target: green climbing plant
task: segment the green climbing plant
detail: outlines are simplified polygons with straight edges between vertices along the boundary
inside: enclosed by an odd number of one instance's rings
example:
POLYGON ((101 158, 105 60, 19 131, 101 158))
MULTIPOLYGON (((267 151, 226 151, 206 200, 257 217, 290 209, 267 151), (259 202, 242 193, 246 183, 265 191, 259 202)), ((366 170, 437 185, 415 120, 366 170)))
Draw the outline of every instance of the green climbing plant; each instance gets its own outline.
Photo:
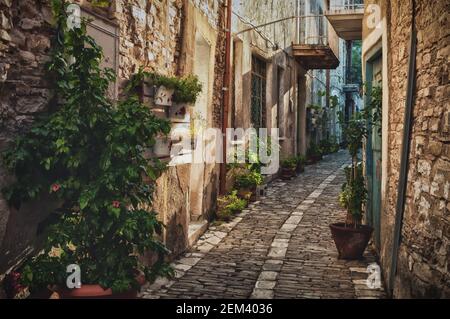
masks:
POLYGON ((129 89, 135 88, 139 85, 144 81, 145 81, 152 85, 157 86, 163 86, 169 89, 173 89, 174 93, 173 98, 174 102, 187 103, 195 103, 198 97, 202 90, 202 86, 197 76, 193 75, 189 75, 183 78, 181 78, 166 76, 153 72, 145 71, 141 68, 132 78, 128 86, 129 89))
POLYGON ((153 185, 145 182, 148 178, 155 180, 165 167, 156 159, 149 158, 144 155, 146 150, 152 147, 158 134, 168 134, 170 130, 169 122, 157 118, 132 94, 116 104, 106 98, 106 92, 110 83, 115 79, 112 70, 101 68, 102 50, 86 32, 86 21, 82 22, 81 27, 72 29, 67 28, 66 0, 52 0, 56 32, 51 60, 48 66, 49 75, 53 83, 55 97, 48 106, 52 111, 38 118, 28 132, 18 137, 14 144, 2 155, 7 166, 16 177, 16 183, 3 190, 11 205, 20 207, 23 202, 40 198, 45 194, 61 204, 58 220, 47 229, 45 242, 40 254, 28 260, 22 269, 22 283, 36 290, 52 285, 65 285, 66 267, 70 264, 80 265, 83 284, 99 284, 116 292, 123 292, 136 285, 136 270, 143 270, 149 280, 160 274, 170 275, 171 271, 164 262, 164 257, 168 251, 156 237, 163 230, 163 225, 158 221, 156 212, 151 210, 153 185), (159 258, 152 267, 143 266, 138 259, 138 255, 150 250, 159 258))
POLYGON ((365 93, 367 101, 366 107, 362 111, 363 115, 367 120, 369 125, 370 125, 377 129, 378 134, 381 136, 382 130, 382 94, 383 94, 381 86, 374 86, 369 89, 366 83, 365 88, 365 93))

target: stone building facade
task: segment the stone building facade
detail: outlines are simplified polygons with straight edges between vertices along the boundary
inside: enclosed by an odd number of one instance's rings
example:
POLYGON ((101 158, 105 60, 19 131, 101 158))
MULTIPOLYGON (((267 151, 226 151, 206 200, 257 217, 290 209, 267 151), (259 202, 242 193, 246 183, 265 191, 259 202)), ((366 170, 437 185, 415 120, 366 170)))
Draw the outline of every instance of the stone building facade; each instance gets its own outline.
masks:
POLYGON ((366 13, 363 25, 363 65, 367 81, 377 80, 383 87, 383 117, 382 122, 383 132, 380 143, 381 156, 376 165, 381 192, 379 199, 380 209, 374 212, 376 235, 379 239, 376 245, 380 255, 384 276, 387 283, 394 282, 391 293, 397 298, 450 298, 450 204, 449 200, 450 188, 450 84, 449 80, 450 32, 449 19, 450 5, 449 1, 434 1, 414 0, 412 1, 366 1, 366 13), (416 85, 413 90, 414 96, 414 110, 405 209, 399 252, 393 252, 393 241, 403 133, 408 67, 410 53, 408 45, 411 35, 411 26, 413 19, 416 25, 417 31, 416 85), (392 257, 398 253, 398 265, 395 278, 390 278, 392 257))
MULTIPOLYGON (((117 82, 110 93, 116 99, 129 78, 141 68, 169 76, 198 75, 203 85, 200 101, 192 108, 194 113, 201 109, 207 127, 220 127, 225 43, 224 38, 224 3, 218 0, 191 0, 129 1, 119 0, 111 1, 108 8, 97 8, 88 1, 75 1, 81 5, 82 16, 92 19, 88 26, 88 31, 104 49, 105 59, 104 64, 117 72, 117 82)), ((0 151, 4 150, 17 134, 27 129, 37 114, 47 111, 47 104, 52 94, 46 79, 45 64, 48 60, 53 32, 50 1, 42 0, 10 1, 0 0, 0 151)), ((218 165, 200 166, 185 164, 170 168, 158 179, 154 200, 154 207, 166 227, 163 240, 174 256, 184 251, 207 223, 208 215, 214 208, 218 185, 218 165)), ((4 273, 32 252, 39 238, 40 226, 53 207, 45 201, 24 205, 17 211, 10 207, 0 194, 0 275, 4 273)), ((13 180, 0 164, 0 188, 13 180)))
POLYGON ((295 39, 295 30, 293 21, 288 20, 252 30, 247 29, 283 18, 286 12, 295 12, 296 8, 295 1, 257 1, 233 2, 233 66, 234 74, 233 103, 231 113, 232 126, 244 128, 254 127, 269 128, 279 128, 280 144, 283 156, 296 154, 296 136, 298 104, 297 79, 302 67, 295 61, 290 48, 292 43, 295 39))
MULTIPOLYGON (((334 87, 333 93, 340 95, 343 82, 339 82, 343 75, 342 66, 335 70, 307 70, 293 53, 293 44, 305 43, 306 37, 316 40, 321 37, 326 37, 325 43, 335 46, 337 56, 342 48, 342 43, 329 25, 324 23, 325 31, 314 28, 317 23, 315 15, 322 15, 322 21, 326 21, 324 15, 324 3, 320 1, 299 1, 274 0, 270 1, 233 1, 233 69, 234 73, 233 102, 230 118, 233 127, 256 127, 279 128, 281 157, 296 155, 305 155, 311 141, 319 142, 322 137, 314 134, 308 107, 312 104, 320 104, 324 109, 327 105, 326 97, 318 94, 322 91, 330 95, 334 87), (257 96, 261 91, 255 90, 255 84, 259 83, 261 78, 263 82, 261 98, 257 96), (302 19, 293 18, 294 15, 307 17, 302 19), (262 114, 255 119, 255 112, 262 114), (263 109, 258 111, 255 107, 263 109)), ((327 129, 332 135, 341 133, 336 128, 337 117, 331 114, 327 129)))

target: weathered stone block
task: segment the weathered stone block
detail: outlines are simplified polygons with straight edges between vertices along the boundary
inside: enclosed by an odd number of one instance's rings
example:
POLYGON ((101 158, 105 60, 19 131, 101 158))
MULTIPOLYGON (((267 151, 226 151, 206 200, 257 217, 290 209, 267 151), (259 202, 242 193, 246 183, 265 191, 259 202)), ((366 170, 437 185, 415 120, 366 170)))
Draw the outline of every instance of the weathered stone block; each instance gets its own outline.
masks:
POLYGON ((19 26, 24 30, 31 30, 35 28, 39 28, 42 24, 42 22, 41 21, 36 19, 25 18, 20 21, 19 26))

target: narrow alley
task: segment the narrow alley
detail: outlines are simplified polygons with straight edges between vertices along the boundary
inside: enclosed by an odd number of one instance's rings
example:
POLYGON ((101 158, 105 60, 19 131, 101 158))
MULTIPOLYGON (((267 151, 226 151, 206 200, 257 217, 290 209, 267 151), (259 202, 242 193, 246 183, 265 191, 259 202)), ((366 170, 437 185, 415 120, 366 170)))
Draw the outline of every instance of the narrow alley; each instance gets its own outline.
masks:
POLYGON ((177 279, 171 281, 167 279, 160 279, 142 294, 143 298, 279 298, 384 298, 383 289, 371 289, 366 286, 367 266, 375 261, 374 256, 367 252, 363 261, 346 261, 337 259, 337 253, 330 235, 329 225, 332 221, 345 216, 337 201, 337 196, 345 179, 343 168, 350 163, 350 159, 344 150, 326 157, 322 162, 307 167, 305 173, 289 181, 277 180, 269 185, 266 196, 262 197, 260 201, 252 204, 231 222, 211 227, 191 250, 173 264, 177 279))
MULTIPOLYGON (((450 299, 450 0, 60 0, 0 0, 0 299, 139 299, 147 304, 184 303, 183 299, 210 299, 202 306, 228 299, 278 306, 286 298, 297 308, 296 299, 450 299)), ((246 309, 251 315, 261 310, 257 307, 246 309)))

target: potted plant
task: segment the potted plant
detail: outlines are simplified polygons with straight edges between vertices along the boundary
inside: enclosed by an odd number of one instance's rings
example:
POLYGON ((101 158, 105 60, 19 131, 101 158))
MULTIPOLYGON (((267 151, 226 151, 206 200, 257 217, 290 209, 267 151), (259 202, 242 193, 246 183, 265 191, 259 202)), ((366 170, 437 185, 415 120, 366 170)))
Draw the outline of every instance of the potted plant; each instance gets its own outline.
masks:
POLYGON ((339 199, 340 203, 347 211, 347 217, 345 222, 330 225, 331 232, 339 254, 339 258, 344 259, 361 259, 371 237, 373 230, 372 226, 362 225, 363 209, 367 199, 367 193, 362 165, 358 160, 358 154, 362 144, 363 138, 367 136, 366 122, 360 113, 356 113, 343 130, 347 139, 349 152, 352 158, 352 163, 350 168, 346 169, 347 182, 343 186, 339 199))
POLYGON ((4 189, 4 195, 12 206, 19 207, 23 202, 41 197, 45 193, 49 193, 53 201, 63 203, 58 210, 59 218, 46 229, 42 247, 37 247, 39 254, 28 259, 20 269, 19 284, 28 287, 31 293, 51 288, 58 290, 63 297, 77 297, 93 298, 134 296, 142 281, 142 273, 150 282, 158 275, 171 275, 172 271, 165 263, 165 257, 168 251, 158 239, 164 227, 151 207, 154 183, 146 183, 144 175, 154 181, 164 168, 156 158, 148 158, 144 152, 154 145, 156 136, 170 133, 170 124, 152 114, 149 108, 139 102, 138 96, 132 95, 116 104, 106 98, 106 91, 114 77, 113 71, 101 68, 102 50, 86 32, 86 22, 82 21, 81 28, 67 29, 66 1, 53 0, 52 5, 56 16, 58 40, 53 47, 52 57, 48 66, 55 90, 55 97, 50 108, 55 111, 43 115, 35 121, 30 130, 19 137, 4 154, 5 164, 16 177, 15 183, 4 189), (68 265, 77 265, 81 272, 81 288, 69 290, 66 285, 68 265), (138 257, 147 252, 154 252, 155 262, 143 265, 138 257))
POLYGON ((304 156, 300 155, 296 157, 296 173, 299 174, 303 173, 305 170, 306 158, 304 156))
POLYGON ((297 167, 298 163, 297 158, 293 157, 285 159, 281 161, 281 178, 284 179, 290 179, 296 176, 297 167))
POLYGON ((218 205, 217 216, 218 220, 227 222, 230 221, 233 215, 240 213, 247 205, 247 201, 239 197, 237 191, 235 190, 228 195, 219 197, 217 201, 218 205))
POLYGON ((315 142, 311 142, 310 145, 310 146, 307 151, 307 164, 312 165, 310 164, 314 164, 321 160, 322 160, 322 155, 321 151, 319 147, 315 142))
POLYGON ((249 170, 236 176, 235 183, 235 187, 238 191, 238 195, 242 198, 251 201, 256 201, 256 194, 258 186, 262 185, 264 181, 263 176, 258 171, 254 170, 249 170))

